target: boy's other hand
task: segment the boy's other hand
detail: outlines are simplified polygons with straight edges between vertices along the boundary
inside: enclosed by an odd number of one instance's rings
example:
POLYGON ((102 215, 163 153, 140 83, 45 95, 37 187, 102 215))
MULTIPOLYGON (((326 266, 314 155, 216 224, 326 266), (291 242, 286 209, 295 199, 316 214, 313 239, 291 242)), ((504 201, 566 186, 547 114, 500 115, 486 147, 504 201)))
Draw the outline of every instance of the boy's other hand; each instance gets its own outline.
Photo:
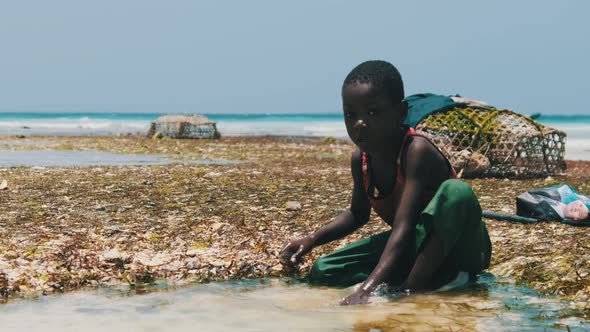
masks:
POLYGON ((348 296, 339 303, 342 305, 349 305, 366 304, 368 301, 371 294, 372 293, 367 291, 360 289, 348 296))
POLYGON ((313 248, 313 239, 309 237, 304 237, 296 240, 292 240, 285 244, 281 250, 280 254, 281 262, 282 264, 291 265, 295 265, 300 263, 304 255, 310 252, 313 248))

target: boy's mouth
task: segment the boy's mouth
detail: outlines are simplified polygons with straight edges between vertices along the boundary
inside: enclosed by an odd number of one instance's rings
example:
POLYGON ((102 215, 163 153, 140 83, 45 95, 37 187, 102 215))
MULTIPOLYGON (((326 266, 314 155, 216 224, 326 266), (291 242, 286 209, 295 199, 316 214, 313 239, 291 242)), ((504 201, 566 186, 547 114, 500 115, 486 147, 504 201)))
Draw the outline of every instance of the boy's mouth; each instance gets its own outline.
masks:
POLYGON ((356 137, 356 141, 359 142, 366 142, 368 140, 367 136, 363 135, 359 135, 356 137))
POLYGON ((366 137, 362 137, 364 138, 357 138, 356 142, 354 143, 358 146, 362 148, 366 148, 367 144, 368 146, 368 141, 366 137))

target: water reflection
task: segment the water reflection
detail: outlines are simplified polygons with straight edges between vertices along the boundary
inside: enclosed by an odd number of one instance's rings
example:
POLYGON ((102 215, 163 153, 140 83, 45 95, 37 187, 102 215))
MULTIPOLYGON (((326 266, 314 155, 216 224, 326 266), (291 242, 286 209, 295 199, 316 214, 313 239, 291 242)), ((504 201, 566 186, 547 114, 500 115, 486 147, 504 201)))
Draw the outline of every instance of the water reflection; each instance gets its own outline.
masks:
POLYGON ((1 306, 2 330, 53 331, 161 331, 399 331, 458 331, 530 331, 547 330, 564 331, 568 325, 572 330, 587 329, 588 324, 577 318, 558 318, 568 306, 557 299, 540 297, 530 290, 494 280, 493 276, 484 274, 475 285, 461 291, 400 297, 390 300, 383 297, 373 297, 369 305, 355 306, 340 306, 338 301, 352 290, 315 287, 302 283, 292 283, 274 279, 224 282, 174 288, 160 282, 150 287, 135 289, 121 286, 43 297, 36 300, 17 300, 1 306))

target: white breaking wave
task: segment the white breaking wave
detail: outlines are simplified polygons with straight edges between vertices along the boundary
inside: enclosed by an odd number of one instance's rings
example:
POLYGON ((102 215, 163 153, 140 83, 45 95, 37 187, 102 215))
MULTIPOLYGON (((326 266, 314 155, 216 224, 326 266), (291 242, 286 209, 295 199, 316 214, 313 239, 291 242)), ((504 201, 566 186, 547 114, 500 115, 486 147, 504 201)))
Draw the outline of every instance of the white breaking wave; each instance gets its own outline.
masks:
POLYGON ((92 119, 85 117, 77 119, 56 119, 5 121, 0 121, 0 134, 7 135, 23 134, 26 135, 95 135, 146 132, 149 127, 150 121, 131 121, 99 119, 92 119))
POLYGON ((576 138, 572 139, 568 139, 566 143, 565 159, 572 160, 590 160, 590 139, 583 139, 576 138))
POLYGON ((304 136, 312 136, 316 137, 323 136, 331 136, 341 138, 347 137, 347 133, 344 124, 340 121, 308 121, 310 122, 296 121, 292 122, 286 121, 271 121, 257 122, 253 121, 235 122, 218 122, 217 127, 221 135, 232 136, 273 135, 304 136))
POLYGON ((555 124, 549 123, 547 125, 556 129, 563 131, 567 134, 568 139, 570 138, 579 139, 586 138, 590 139, 590 124, 586 123, 581 123, 577 124, 573 123, 566 123, 568 124, 559 123, 555 124))
MULTIPOLYGON (((150 120, 127 120, 105 119, 94 119, 86 117, 76 118, 36 119, 8 120, 0 121, 0 135, 100 135, 134 133, 147 133, 150 124, 150 120)), ((252 120, 240 121, 217 121, 217 127, 221 134, 227 136, 281 135, 304 136, 332 136, 342 138, 348 137, 343 122, 330 120, 318 121, 258 121, 252 120)))

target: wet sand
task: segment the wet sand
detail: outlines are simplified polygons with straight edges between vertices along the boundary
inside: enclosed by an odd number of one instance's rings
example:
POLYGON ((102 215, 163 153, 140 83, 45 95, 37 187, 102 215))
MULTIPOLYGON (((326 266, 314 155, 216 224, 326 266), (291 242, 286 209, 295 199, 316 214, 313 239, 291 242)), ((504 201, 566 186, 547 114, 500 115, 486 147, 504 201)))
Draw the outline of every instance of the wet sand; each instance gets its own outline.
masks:
MULTIPOLYGON (((93 150, 117 153, 162 154, 174 158, 240 160, 239 164, 223 165, 181 164, 142 166, 30 167, 0 167, 0 180, 7 179, 8 187, 0 192, 0 291, 6 297, 40 294, 122 282, 136 285, 162 278, 172 283, 199 282, 231 279, 288 276, 276 259, 284 240, 306 234, 327 222, 348 206, 352 187, 349 166, 349 157, 353 147, 348 141, 278 137, 228 137, 217 141, 181 140, 153 140, 138 136, 105 137, 39 137, 26 139, 43 141, 42 146, 10 144, 10 150, 93 150), (286 203, 292 201, 301 203, 301 209, 286 209, 286 203)), ((590 311, 590 243, 587 236, 589 228, 550 223, 526 225, 486 220, 493 244, 492 273, 501 278, 513 279, 543 293, 559 295, 572 301, 572 309, 584 318, 590 311)), ((525 190, 562 182, 572 185, 582 193, 590 193, 590 162, 570 161, 568 174, 547 179, 519 180, 481 179, 467 180, 479 196, 483 209, 508 213, 514 212, 514 197, 525 190)), ((304 274, 314 258, 347 243, 386 229, 384 224, 373 215, 370 223, 347 239, 316 249, 298 272, 304 274)), ((0 148, 3 140, 14 141, 15 137, 1 137, 0 148)))

